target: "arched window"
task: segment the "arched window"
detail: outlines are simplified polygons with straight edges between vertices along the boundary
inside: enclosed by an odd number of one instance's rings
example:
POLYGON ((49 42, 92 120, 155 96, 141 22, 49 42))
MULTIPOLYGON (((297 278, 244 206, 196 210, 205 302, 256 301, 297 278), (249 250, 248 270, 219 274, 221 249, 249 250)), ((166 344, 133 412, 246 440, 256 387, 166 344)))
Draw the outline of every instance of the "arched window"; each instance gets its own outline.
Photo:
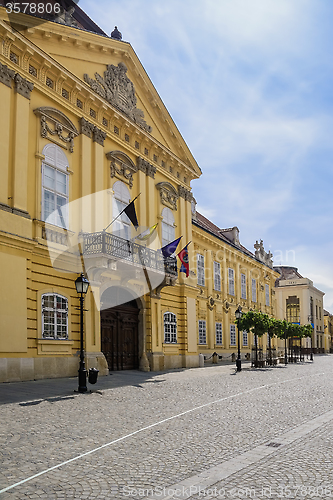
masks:
POLYGON ((48 294, 42 294, 42 338, 47 339, 68 339, 68 300, 67 298, 57 294, 48 294))
MULTIPOLYGON (((114 194, 113 199, 113 218, 117 216, 129 203, 131 198, 130 193, 126 185, 121 181, 116 181, 113 186, 113 190, 114 194)), ((131 223, 129 219, 125 213, 121 213, 123 214, 113 223, 111 227, 113 233, 125 239, 130 240, 130 231, 131 223)))
POLYGON ((42 165, 42 220, 47 222, 64 228, 68 228, 68 201, 69 197, 68 180, 68 170, 67 172, 68 163, 67 159, 61 148, 53 144, 47 144, 42 151, 45 156, 42 165))
POLYGON ((165 313, 164 314, 164 342, 167 343, 177 343, 177 321, 175 313, 167 312, 165 313))
POLYGON ((175 232, 174 221, 175 223, 174 217, 172 211, 168 208, 167 207, 162 210, 162 247, 175 240, 175 232))

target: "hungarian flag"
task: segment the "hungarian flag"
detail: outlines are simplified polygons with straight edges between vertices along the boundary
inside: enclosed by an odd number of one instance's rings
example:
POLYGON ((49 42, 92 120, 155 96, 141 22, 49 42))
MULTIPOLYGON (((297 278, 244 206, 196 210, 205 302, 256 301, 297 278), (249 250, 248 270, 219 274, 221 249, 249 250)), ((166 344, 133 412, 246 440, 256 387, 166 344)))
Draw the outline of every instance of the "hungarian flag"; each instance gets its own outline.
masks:
POLYGON ((161 248, 162 253, 165 258, 169 257, 173 254, 174 254, 181 238, 182 238, 182 236, 168 244, 161 248))
POLYGON ((186 277, 190 276, 189 275, 189 261, 188 250, 187 248, 190 242, 178 253, 178 256, 182 264, 180 268, 180 272, 182 272, 186 273, 186 277))
POLYGON ((123 210, 127 216, 130 220, 134 227, 137 229, 139 225, 137 218, 137 217, 134 204, 134 200, 123 210))

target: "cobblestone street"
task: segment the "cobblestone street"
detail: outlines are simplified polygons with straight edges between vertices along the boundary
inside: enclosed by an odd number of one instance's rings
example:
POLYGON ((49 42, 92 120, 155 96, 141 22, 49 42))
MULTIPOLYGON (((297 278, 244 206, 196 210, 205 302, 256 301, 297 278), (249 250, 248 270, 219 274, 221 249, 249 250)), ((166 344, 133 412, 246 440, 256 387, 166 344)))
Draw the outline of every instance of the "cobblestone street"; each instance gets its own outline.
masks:
POLYGON ((118 372, 100 379, 91 394, 76 394, 77 379, 69 379, 7 384, 0 385, 1 447, 0 497, 5 499, 62 499, 219 498, 333 498, 333 355, 315 356, 314 363, 280 365, 270 369, 253 370, 245 363, 242 372, 236 373, 233 365, 209 366, 203 369, 178 370, 164 373, 118 372))

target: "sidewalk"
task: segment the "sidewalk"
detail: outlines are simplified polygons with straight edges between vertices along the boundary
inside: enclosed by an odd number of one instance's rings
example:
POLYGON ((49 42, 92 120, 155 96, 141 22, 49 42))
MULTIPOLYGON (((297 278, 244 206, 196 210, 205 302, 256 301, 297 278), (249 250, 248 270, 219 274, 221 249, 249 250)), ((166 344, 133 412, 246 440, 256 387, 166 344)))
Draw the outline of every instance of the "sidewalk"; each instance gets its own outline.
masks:
MULTIPOLYGON (((78 377, 71 377, 69 378, 63 378, 47 379, 19 382, 0 383, 0 405, 14 403, 25 403, 36 404, 44 400, 56 400, 59 398, 65 399, 76 395, 78 386, 78 377)), ((180 372, 187 369, 183 368, 166 372, 144 372, 136 370, 128 370, 111 372, 108 376, 99 376, 96 385, 91 385, 87 381, 88 393, 110 389, 123 386, 131 386, 140 387, 142 384, 154 382, 155 377, 164 373, 176 372, 180 372)), ((212 364, 207 361, 204 368, 218 367, 227 369, 228 371, 233 370, 235 363, 212 364)), ((242 362, 243 369, 249 368, 250 362, 242 362)), ((194 368, 191 370, 202 370, 202 368, 194 368)))

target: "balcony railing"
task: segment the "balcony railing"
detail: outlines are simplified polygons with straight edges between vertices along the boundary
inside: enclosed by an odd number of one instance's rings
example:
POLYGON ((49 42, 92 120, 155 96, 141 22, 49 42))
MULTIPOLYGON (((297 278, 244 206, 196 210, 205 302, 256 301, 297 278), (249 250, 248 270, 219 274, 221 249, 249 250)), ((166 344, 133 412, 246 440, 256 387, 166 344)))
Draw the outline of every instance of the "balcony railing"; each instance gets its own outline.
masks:
POLYGON ((83 251, 84 255, 93 255, 104 254, 116 260, 128 261, 130 263, 158 271, 174 277, 178 277, 177 262, 176 257, 172 257, 164 258, 162 253, 142 246, 138 244, 115 235, 103 231, 94 233, 83 233, 83 251))

